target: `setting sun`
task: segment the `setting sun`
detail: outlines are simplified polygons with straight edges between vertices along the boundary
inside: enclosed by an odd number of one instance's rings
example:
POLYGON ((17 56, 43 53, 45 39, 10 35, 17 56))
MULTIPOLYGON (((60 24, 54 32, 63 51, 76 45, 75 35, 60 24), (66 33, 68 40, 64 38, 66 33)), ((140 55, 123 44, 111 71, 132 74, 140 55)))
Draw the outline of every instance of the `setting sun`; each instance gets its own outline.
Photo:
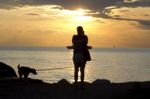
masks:
POLYGON ((82 22, 87 21, 91 21, 92 19, 92 17, 90 16, 86 16, 82 15, 84 16, 80 15, 82 16, 76 16, 71 20, 75 21, 79 21, 82 22))
POLYGON ((92 21, 92 19, 93 21, 92 16, 86 16, 87 10, 81 9, 77 9, 79 10, 72 10, 74 11, 68 10, 64 10, 62 11, 62 15, 66 17, 69 17, 70 20, 74 22, 79 22, 77 21, 81 22, 92 21))

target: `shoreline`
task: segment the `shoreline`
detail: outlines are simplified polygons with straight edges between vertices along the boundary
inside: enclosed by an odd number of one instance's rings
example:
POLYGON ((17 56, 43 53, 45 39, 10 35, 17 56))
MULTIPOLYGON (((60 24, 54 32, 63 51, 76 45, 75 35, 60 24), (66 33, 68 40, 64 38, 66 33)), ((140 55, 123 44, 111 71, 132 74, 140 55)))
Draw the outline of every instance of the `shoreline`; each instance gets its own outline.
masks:
POLYGON ((72 84, 66 80, 64 79, 62 79, 56 83, 48 83, 41 81, 43 80, 35 79, 31 79, 25 80, 21 79, 21 80, 17 78, 12 78, 14 79, 10 79, 0 80, 0 99, 32 99, 30 98, 35 99, 141 99, 150 98, 150 81, 138 82, 130 82, 116 83, 112 83, 111 81, 104 79, 98 79, 91 83, 85 82, 85 89, 74 89, 74 84, 72 84))

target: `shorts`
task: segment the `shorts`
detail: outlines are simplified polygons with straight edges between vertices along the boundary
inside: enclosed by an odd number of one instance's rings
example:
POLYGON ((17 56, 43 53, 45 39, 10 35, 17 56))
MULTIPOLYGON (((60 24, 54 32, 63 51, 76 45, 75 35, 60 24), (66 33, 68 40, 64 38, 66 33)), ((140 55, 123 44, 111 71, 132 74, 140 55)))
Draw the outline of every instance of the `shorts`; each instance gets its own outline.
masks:
POLYGON ((73 56, 73 61, 76 62, 82 62, 83 61, 84 63, 85 60, 83 54, 84 53, 75 53, 73 56))

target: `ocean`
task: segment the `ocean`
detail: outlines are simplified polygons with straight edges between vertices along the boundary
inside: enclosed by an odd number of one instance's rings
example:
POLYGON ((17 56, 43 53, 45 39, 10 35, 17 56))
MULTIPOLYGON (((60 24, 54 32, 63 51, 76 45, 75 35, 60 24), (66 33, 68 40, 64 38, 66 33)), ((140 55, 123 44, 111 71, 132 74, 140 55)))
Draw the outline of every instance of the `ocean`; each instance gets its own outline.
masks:
MULTIPOLYGON (((111 81, 112 82, 118 82, 139 81, 149 81, 150 79, 150 48, 94 48, 89 52, 91 53, 92 61, 88 61, 86 66, 85 73, 85 81, 89 82, 93 82, 97 79, 106 79, 111 81)), ((46 82, 51 83, 55 83, 62 79, 65 79, 72 83, 74 80, 73 76, 74 72, 73 64, 72 59, 72 50, 69 50, 65 48, 1 48, 0 51, 0 61, 5 63, 13 67, 17 73, 17 65, 19 64, 22 66, 26 66, 37 69, 38 74, 36 75, 29 75, 29 78, 38 79, 40 79, 46 82)))

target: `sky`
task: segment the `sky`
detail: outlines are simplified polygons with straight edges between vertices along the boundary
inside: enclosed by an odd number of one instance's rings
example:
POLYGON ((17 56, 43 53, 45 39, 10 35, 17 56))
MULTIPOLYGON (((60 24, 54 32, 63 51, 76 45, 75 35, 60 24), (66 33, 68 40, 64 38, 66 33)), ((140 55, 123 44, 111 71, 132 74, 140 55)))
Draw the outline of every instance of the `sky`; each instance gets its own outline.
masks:
POLYGON ((150 0, 0 0, 0 46, 4 46, 31 47, 64 47, 72 44, 71 40, 72 36, 76 34, 76 26, 83 26, 85 33, 89 39, 89 45, 96 47, 108 47, 112 48, 112 47, 135 48, 150 48, 150 12, 149 14, 150 8, 150 0))

